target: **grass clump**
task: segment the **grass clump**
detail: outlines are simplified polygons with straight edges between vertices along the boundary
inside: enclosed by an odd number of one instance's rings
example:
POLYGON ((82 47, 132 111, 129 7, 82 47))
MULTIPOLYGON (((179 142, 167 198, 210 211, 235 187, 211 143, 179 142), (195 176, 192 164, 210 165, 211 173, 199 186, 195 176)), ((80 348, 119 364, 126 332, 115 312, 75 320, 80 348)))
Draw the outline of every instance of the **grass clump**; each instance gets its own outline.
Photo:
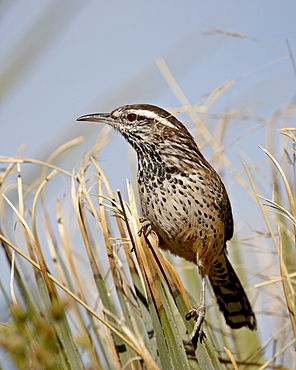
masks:
MULTIPOLYGON (((158 238, 153 232, 147 237, 138 234, 140 224, 132 185, 127 181, 125 197, 120 191, 113 192, 97 158, 99 151, 106 142, 105 135, 100 136, 96 145, 83 159, 79 169, 70 173, 52 164, 63 151, 79 143, 80 139, 67 144, 45 162, 19 157, 0 157, 1 164, 7 164, 1 176, 1 225, 0 236, 3 252, 7 261, 6 276, 2 278, 1 290, 10 315, 0 329, 0 346, 15 367, 21 369, 143 369, 180 369, 238 369, 287 369, 296 364, 293 352, 296 337, 295 324, 295 209, 291 170, 295 165, 295 129, 281 129, 280 134, 292 143, 280 164, 268 149, 263 150, 271 162, 273 178, 268 184, 271 198, 259 195, 258 178, 267 179, 259 165, 246 164, 244 174, 233 168, 221 148, 219 160, 220 165, 227 167, 244 189, 257 203, 266 225, 264 236, 268 241, 269 249, 278 267, 278 273, 273 275, 260 271, 258 283, 250 286, 259 324, 259 332, 253 334, 246 329, 235 332, 226 327, 212 296, 207 299, 209 309, 205 326, 206 337, 203 343, 188 343, 188 335, 194 324, 185 320, 185 315, 191 306, 197 305, 196 299, 187 292, 193 285, 196 290, 198 278, 191 265, 186 263, 177 266, 177 271, 158 249, 158 238), (262 344, 260 331, 264 331, 264 316, 272 316, 283 324, 272 335, 262 344), (39 168, 39 176, 28 187, 23 180, 24 168, 28 166, 39 168), (279 311, 270 310, 260 302, 267 296, 271 305, 276 302, 279 311), (274 296, 265 287, 279 284, 283 288, 274 296), (66 195, 60 195, 61 183, 66 190, 66 195)), ((260 253, 266 252, 256 248, 258 234, 246 240, 236 240, 233 245, 245 243, 260 260, 260 253)), ((209 145, 214 143, 217 150, 222 147, 205 130, 209 145)), ((241 256, 237 253, 236 265, 241 256)))

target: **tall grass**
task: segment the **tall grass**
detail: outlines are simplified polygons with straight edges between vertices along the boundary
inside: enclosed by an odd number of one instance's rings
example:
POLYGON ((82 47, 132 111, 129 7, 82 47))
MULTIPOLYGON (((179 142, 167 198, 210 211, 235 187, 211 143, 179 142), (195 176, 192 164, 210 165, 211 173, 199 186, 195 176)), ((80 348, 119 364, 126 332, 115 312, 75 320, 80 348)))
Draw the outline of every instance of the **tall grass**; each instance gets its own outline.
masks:
MULTIPOLYGON (((100 136, 94 148, 83 157, 80 168, 70 173, 54 165, 54 160, 68 148, 79 144, 79 138, 58 149, 46 162, 20 157, 0 157, 4 168, 0 179, 1 225, 0 235, 2 250, 9 268, 1 278, 1 291, 9 313, 7 321, 0 326, 0 345, 11 365, 19 369, 138 369, 143 368, 160 369, 253 369, 295 369, 295 234, 296 222, 294 197, 295 193, 294 177, 296 136, 294 128, 282 128, 275 140, 283 140, 279 160, 267 149, 261 148, 267 159, 261 167, 245 164, 243 173, 239 173, 227 159, 223 145, 210 135, 199 116, 194 116, 195 107, 186 106, 182 110, 189 111, 207 143, 220 153, 220 165, 227 168, 257 203, 253 205, 254 211, 262 213, 266 226, 262 231, 276 267, 271 274, 260 268, 264 251, 254 247, 251 252, 257 256, 258 266, 251 271, 257 275, 258 283, 248 287, 245 272, 251 268, 245 265, 238 250, 234 256, 237 269, 253 303, 259 324, 258 332, 251 332, 246 329, 231 331, 225 324, 212 295, 207 296, 208 311, 205 326, 206 337, 202 343, 188 343, 188 335, 194 324, 185 320, 185 315, 191 306, 197 306, 198 302, 188 291, 198 291, 198 277, 194 266, 184 262, 178 262, 177 271, 158 249, 158 238, 153 232, 147 237, 138 234, 140 224, 132 185, 127 180, 125 200, 121 192, 112 190, 100 165, 99 154, 108 138, 100 136), (23 179, 28 167, 40 167, 40 177, 28 186, 23 179), (261 338, 267 330, 265 318, 272 316, 279 325, 263 344, 261 338), (256 184, 264 182, 269 198, 261 196, 256 184), (270 164, 271 176, 265 170, 270 164)), ((232 245, 257 245, 256 232, 246 241, 235 240, 232 245)), ((291 105, 279 119, 292 115, 295 107, 291 105)), ((204 112, 216 96, 212 95, 202 106, 204 112)))

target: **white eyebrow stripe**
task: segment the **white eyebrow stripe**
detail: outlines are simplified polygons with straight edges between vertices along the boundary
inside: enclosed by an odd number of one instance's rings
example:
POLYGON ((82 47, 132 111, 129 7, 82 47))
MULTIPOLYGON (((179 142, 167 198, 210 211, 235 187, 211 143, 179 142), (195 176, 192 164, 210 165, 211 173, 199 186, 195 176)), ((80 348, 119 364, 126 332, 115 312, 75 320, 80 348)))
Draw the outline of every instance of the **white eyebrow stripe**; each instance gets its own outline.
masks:
POLYGON ((144 110, 134 109, 136 110, 130 109, 129 112, 130 113, 138 115, 146 116, 146 117, 151 119, 155 119, 162 123, 164 125, 168 127, 175 128, 175 127, 169 120, 165 118, 160 116, 154 112, 149 110, 144 110))

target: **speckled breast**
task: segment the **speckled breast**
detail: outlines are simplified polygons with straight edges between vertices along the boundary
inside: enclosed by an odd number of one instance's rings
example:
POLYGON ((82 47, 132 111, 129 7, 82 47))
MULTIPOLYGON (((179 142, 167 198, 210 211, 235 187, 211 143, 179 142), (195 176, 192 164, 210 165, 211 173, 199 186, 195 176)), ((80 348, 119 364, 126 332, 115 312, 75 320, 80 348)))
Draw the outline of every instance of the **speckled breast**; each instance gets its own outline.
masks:
POLYGON ((218 253, 224 248, 225 240, 223 218, 219 210, 217 203, 217 192, 210 183, 209 184, 201 174, 193 171, 189 173, 171 173, 167 170, 163 177, 148 175, 139 179, 139 191, 143 215, 146 218, 151 222, 153 230, 157 233, 160 238, 160 247, 163 249, 168 249, 174 254, 182 257, 192 262, 196 263, 201 260, 205 263, 211 263, 212 255, 218 253))

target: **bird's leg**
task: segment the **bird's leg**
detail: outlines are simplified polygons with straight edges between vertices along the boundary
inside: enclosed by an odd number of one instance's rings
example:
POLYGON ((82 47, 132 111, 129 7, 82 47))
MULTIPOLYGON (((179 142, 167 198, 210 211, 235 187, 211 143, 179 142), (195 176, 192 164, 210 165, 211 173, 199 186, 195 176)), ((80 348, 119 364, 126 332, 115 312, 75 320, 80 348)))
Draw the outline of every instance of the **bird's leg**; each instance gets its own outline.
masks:
POLYGON ((138 233, 139 237, 143 232, 144 236, 148 236, 152 229, 151 222, 149 220, 141 218, 140 221, 139 219, 141 225, 139 230, 138 233))
POLYGON ((200 296, 200 301, 199 305, 197 309, 191 309, 186 315, 186 319, 189 320, 192 318, 196 321, 194 328, 192 332, 189 337, 189 339, 191 342, 194 338, 202 340, 203 334, 203 324, 205 316, 206 309, 205 302, 205 276, 202 276, 202 284, 200 296))

